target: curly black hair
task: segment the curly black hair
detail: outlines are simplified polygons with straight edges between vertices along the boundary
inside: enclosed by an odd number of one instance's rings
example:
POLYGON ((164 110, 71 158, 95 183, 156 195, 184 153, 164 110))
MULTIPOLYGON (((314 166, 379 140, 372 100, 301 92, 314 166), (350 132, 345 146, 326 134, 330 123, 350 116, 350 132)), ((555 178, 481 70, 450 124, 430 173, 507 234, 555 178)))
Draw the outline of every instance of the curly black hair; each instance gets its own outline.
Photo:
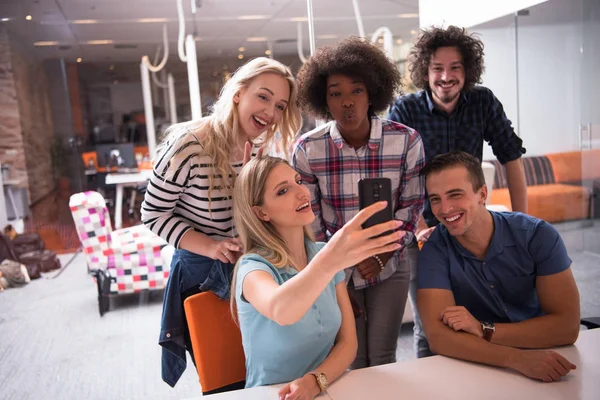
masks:
POLYGON ((430 89, 427 79, 429 64, 432 56, 438 48, 445 47, 456 47, 462 56, 462 60, 465 72, 465 79, 464 90, 471 90, 477 83, 481 83, 481 76, 484 70, 484 46, 482 41, 474 34, 467 33, 466 29, 454 26, 450 26, 446 29, 435 27, 423 31, 409 54, 409 58, 410 64, 409 69, 411 78, 415 86, 421 89, 430 89))
POLYGON ((305 112, 324 119, 330 118, 327 108, 327 80, 330 75, 340 74, 359 79, 364 83, 368 93, 370 104, 368 112, 370 116, 387 109, 394 99, 395 94, 399 94, 401 79, 400 73, 393 62, 386 55, 383 51, 370 42, 359 37, 351 36, 334 46, 326 46, 318 49, 299 70, 296 78, 299 89, 298 102, 301 109, 305 112))

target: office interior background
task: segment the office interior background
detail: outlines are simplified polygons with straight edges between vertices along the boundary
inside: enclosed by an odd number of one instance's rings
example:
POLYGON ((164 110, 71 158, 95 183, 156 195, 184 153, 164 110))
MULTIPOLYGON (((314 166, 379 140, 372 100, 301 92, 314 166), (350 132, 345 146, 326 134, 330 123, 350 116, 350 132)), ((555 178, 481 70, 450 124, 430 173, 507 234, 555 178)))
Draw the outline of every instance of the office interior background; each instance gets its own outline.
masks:
MULTIPOLYGON (((122 227, 138 225, 141 194, 135 185, 126 187, 121 200, 100 169, 110 168, 110 147, 119 147, 134 169, 150 162, 147 119, 150 107, 157 142, 171 123, 187 121, 195 116, 189 87, 190 63, 181 61, 178 37, 190 35, 196 54, 201 113, 206 115, 228 76, 249 59, 261 56, 276 58, 296 71, 312 51, 306 0, 182 0, 180 21, 177 0, 0 0, 0 160, 3 189, 0 193, 0 228, 11 225, 20 232, 38 232, 47 248, 57 253, 64 268, 46 273, 23 288, 7 289, 0 297, 0 398, 185 398, 201 394, 192 363, 175 389, 168 388, 160 379, 160 349, 158 342, 162 294, 154 293, 111 300, 111 313, 98 317, 95 284, 88 274, 68 204, 71 194, 96 189, 104 195, 113 219, 117 210, 122 227), (147 96, 152 102, 145 104, 141 62, 145 55, 154 67, 165 61, 162 70, 149 74, 147 96)), ((494 92, 526 147, 532 175, 528 182, 530 212, 555 224, 569 248, 582 296, 582 313, 600 313, 600 0, 451 0, 313 0, 315 47, 332 44, 350 35, 363 35, 386 48, 404 77, 404 93, 416 90, 409 80, 407 55, 421 29, 433 25, 459 25, 479 34, 485 46, 485 71, 482 84, 494 92), (386 37, 380 27, 388 27, 392 37, 386 37), (539 162, 543 170, 535 172, 539 162)), ((498 163, 490 202, 511 206, 498 163)), ((409 315, 398 352, 400 360, 413 358, 409 315)), ((484 160, 496 160, 489 146, 484 146, 484 160)))

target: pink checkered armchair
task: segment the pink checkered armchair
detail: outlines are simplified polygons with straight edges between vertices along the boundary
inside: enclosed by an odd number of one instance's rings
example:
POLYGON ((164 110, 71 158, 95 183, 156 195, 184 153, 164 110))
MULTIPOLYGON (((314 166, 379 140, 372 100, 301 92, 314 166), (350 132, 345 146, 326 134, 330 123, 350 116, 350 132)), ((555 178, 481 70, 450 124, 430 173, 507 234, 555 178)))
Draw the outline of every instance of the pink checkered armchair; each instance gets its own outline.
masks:
POLYGON ((72 195, 69 204, 79 238, 85 254, 89 272, 95 276, 98 289, 99 310, 101 317, 108 309, 108 295, 139 292, 143 290, 161 289, 165 287, 169 276, 170 260, 168 256, 162 256, 169 253, 166 242, 148 229, 143 225, 113 231, 111 225, 109 214, 103 196, 96 192, 90 191, 72 195))

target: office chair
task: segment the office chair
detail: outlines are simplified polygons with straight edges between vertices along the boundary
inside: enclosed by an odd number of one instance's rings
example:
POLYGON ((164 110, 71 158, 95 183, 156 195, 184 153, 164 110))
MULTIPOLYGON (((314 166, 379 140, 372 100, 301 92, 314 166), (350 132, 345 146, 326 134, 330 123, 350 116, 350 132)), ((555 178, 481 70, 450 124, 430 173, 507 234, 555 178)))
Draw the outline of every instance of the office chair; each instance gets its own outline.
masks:
POLYGON ((246 372, 245 365, 245 357, 242 344, 241 332, 231 316, 230 309, 230 302, 219 299, 213 292, 204 292, 188 297, 184 302, 184 307, 196 366, 203 395, 217 393, 244 388, 246 372))

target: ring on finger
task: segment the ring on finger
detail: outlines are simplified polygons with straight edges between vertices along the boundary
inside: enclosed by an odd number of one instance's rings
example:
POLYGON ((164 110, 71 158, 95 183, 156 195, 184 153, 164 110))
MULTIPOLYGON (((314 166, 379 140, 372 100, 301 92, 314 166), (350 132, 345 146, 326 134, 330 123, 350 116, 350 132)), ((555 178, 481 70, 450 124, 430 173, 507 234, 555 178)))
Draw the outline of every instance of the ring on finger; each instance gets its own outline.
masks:
POLYGON ((231 251, 227 251, 223 253, 226 257, 230 252, 231 251))

